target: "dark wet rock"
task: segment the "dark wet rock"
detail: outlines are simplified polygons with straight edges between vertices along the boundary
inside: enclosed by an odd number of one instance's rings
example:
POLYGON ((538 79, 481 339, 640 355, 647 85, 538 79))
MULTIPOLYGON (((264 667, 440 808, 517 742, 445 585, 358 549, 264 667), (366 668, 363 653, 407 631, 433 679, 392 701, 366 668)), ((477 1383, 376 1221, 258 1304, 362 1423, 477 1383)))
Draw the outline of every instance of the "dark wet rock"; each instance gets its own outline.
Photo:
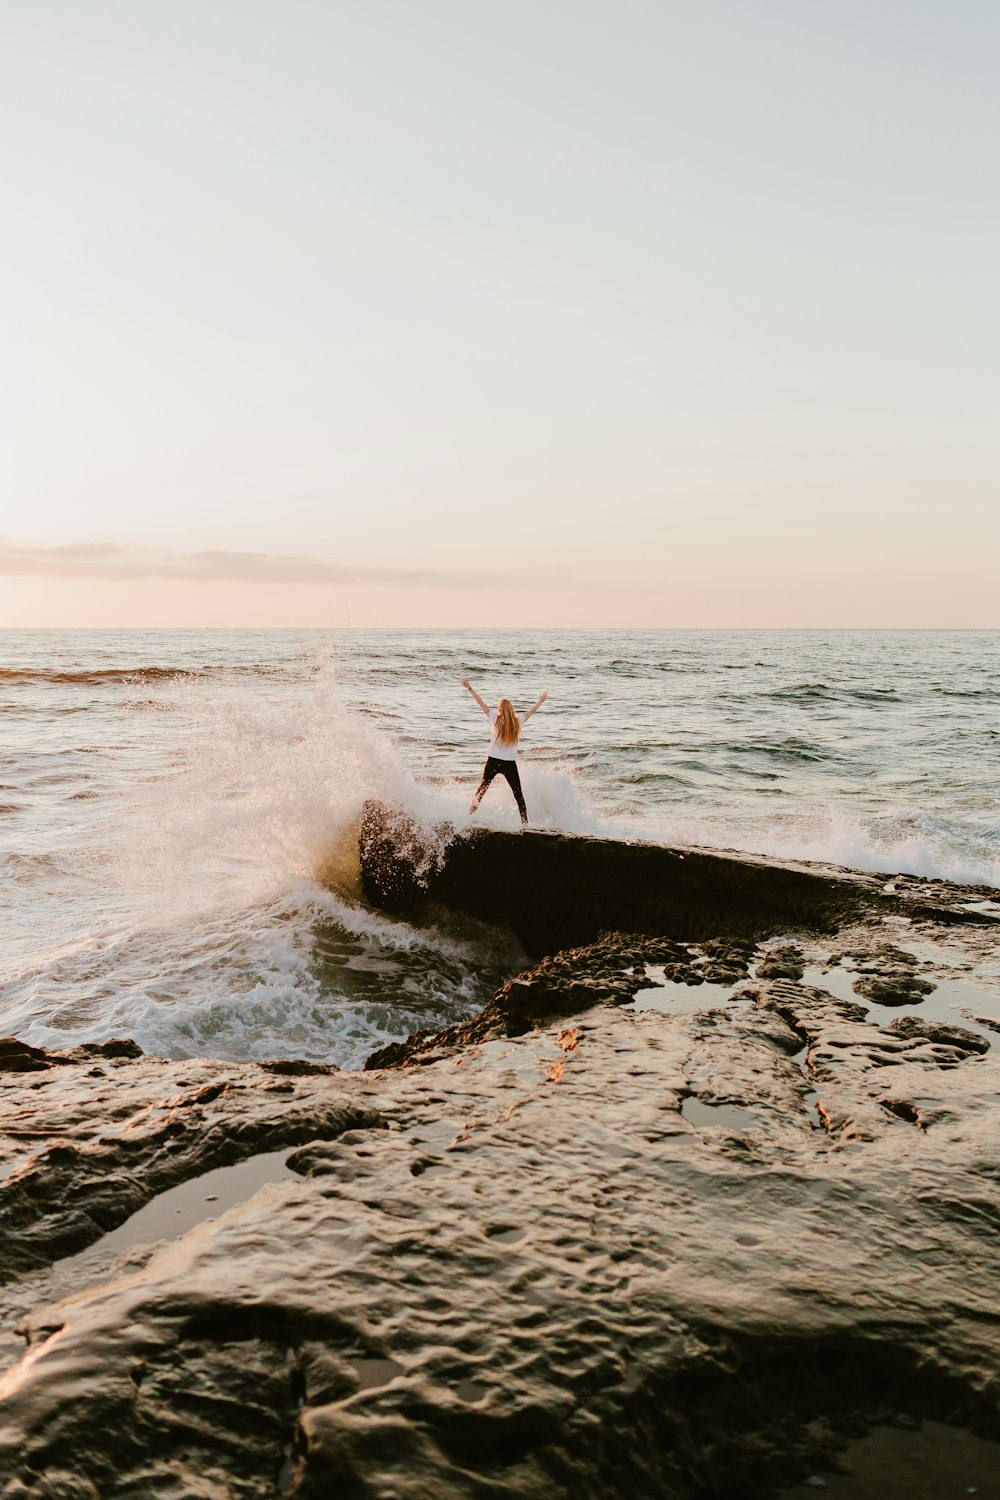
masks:
MULTIPOLYGON (((724 985, 737 983, 747 975, 754 948, 754 944, 713 939, 702 942, 698 951, 705 958, 700 967, 700 975, 705 982, 724 985)), ((666 977, 672 977, 667 972, 666 977)))
POLYGON ((694 986, 707 982, 735 985, 747 975, 752 946, 725 940, 685 946, 664 938, 648 938, 636 933, 602 933, 596 942, 548 957, 504 985, 478 1015, 443 1030, 420 1030, 402 1042, 392 1043, 371 1054, 365 1065, 367 1070, 393 1068, 435 1060, 451 1050, 487 1040, 520 1035, 600 1003, 621 1004, 630 1002, 638 991, 656 982, 647 976, 648 967, 662 968, 666 980, 694 986))
MULTIPOLYGON (((610 941, 570 950, 542 960, 537 966, 504 984, 478 1014, 443 1030, 420 1029, 402 1042, 389 1044, 373 1053, 364 1064, 367 1071, 428 1062, 477 1042, 522 1035, 564 1016, 579 1013, 601 1002, 625 1003, 648 983, 644 967, 669 951, 654 943, 644 950, 642 939, 631 935, 621 947, 615 941, 617 934, 610 941)), ((671 960, 676 950, 670 945, 671 960)))
POLYGON ((914 954, 891 943, 884 942, 872 945, 855 945, 830 959, 830 963, 849 961, 855 965, 875 973, 893 973, 915 970, 919 964, 919 959, 914 954))
POLYGON ((761 978, 800 980, 804 973, 804 960, 802 950, 792 945, 783 945, 770 949, 756 967, 756 975, 761 978))
POLYGON ((914 954, 893 944, 884 942, 876 945, 854 945, 831 956, 828 961, 829 966, 842 965, 858 973, 851 986, 855 992, 867 999, 886 1006, 917 1005, 936 988, 935 983, 918 975, 919 960, 914 954))
POLYGON ((888 1025, 887 1030, 909 1038, 923 1038, 930 1041, 940 1043, 966 1053, 987 1053, 990 1049, 990 1044, 985 1038, 961 1026, 926 1020, 913 1016, 897 1017, 888 1025))
POLYGON ((529 952, 536 955, 592 941, 601 929, 619 928, 687 940, 738 937, 753 941, 793 926, 827 932, 861 916, 881 897, 878 880, 822 866, 790 865, 743 856, 541 832, 511 834, 480 828, 458 833, 447 825, 427 831, 397 811, 373 802, 365 803, 360 841, 362 882, 369 901, 413 917, 435 903, 511 927, 529 952))
POLYGON ((11 1037, 0 1038, 0 1071, 15 1072, 37 1071, 47 1069, 52 1065, 50 1059, 43 1049, 36 1048, 11 1037))
POLYGON ((925 915, 942 924, 958 924, 996 929, 1000 923, 996 888, 982 885, 959 885, 934 878, 904 874, 892 877, 889 883, 893 888, 893 893, 916 915, 925 915), (986 910, 976 910, 980 905, 986 910))
MULTIPOLYGON (((59 1269, 22 1275, 6 1289, 5 1326, 24 1328, 28 1355, 9 1354, 0 1421, 0 1494, 7 1500, 95 1497, 326 1500, 327 1496, 557 1500, 588 1496, 762 1496, 832 1460, 843 1437, 884 1411, 970 1423, 986 1434, 1000 1432, 997 1232, 1000 1157, 988 1105, 1000 1088, 1000 1062, 988 1053, 942 1068, 940 1043, 867 1024, 862 1008, 790 980, 754 981, 754 996, 672 1016, 598 1002, 550 1027, 473 1044, 406 1072, 279 1079, 252 1067, 113 1059, 90 1101, 79 1068, 59 1067, 39 1093, 32 1073, 3 1082, 8 1112, 45 1130, 69 1119, 69 1087, 76 1085, 79 1136, 56 1162, 46 1141, 17 1171, 35 1176, 35 1237, 52 1249, 51 1219, 120 1177, 123 1165, 102 1140, 101 1117, 121 1128, 148 1174, 163 1152, 156 1120, 175 1129, 186 1168, 204 1164, 213 1120, 257 1149, 274 1146, 285 1110, 304 1143, 288 1161, 296 1173, 161 1249, 67 1282, 59 1269), (739 1128, 690 1124, 681 1109, 689 1100, 739 1113, 739 1128), (310 1123, 333 1138, 304 1140, 310 1123)), ((605 983, 647 961, 644 942, 630 937, 552 959, 561 982, 605 983)), ((723 958, 690 947, 695 964, 723 958)))
POLYGON ((85 1043, 68 1051, 63 1055, 75 1062, 78 1057, 137 1058, 144 1056, 142 1048, 131 1039, 114 1038, 100 1043, 85 1043))
POLYGON ((895 974, 861 975, 851 983, 854 991, 865 998, 886 1006, 900 1006, 917 1004, 935 989, 934 983, 918 978, 907 972, 902 972, 895 974))
POLYGON ((233 1164, 256 1154, 336 1134, 359 1123, 378 1123, 368 1106, 353 1106, 349 1083, 336 1095, 326 1086, 326 1076, 283 1085, 278 1095, 266 1068, 198 1060, 175 1062, 144 1058, 138 1048, 116 1042, 103 1049, 90 1045, 57 1053, 36 1048, 30 1084, 0 1074, 0 1154, 0 1206, 0 1282, 83 1249, 166 1189, 216 1167, 233 1164), (86 1065, 98 1054, 108 1060, 100 1074, 86 1065))
POLYGON ((99 1058, 137 1058, 143 1056, 142 1050, 132 1039, 112 1039, 99 1043, 85 1043, 73 1048, 56 1050, 34 1047, 15 1037, 0 1038, 0 1072, 40 1071, 61 1065, 70 1065, 99 1058))
POLYGON ((760 856, 533 831, 512 834, 480 827, 460 831, 447 823, 430 829, 378 801, 364 804, 359 842, 362 886, 368 901, 391 911, 418 918, 436 904, 512 928, 532 957, 591 942, 601 930, 617 928, 686 941, 737 938, 754 943, 780 933, 828 933, 881 914, 905 914, 908 918, 972 923, 979 918, 962 903, 968 888, 912 885, 887 895, 883 877, 815 863, 780 862, 760 856))
POLYGON ((332 1064, 300 1059, 279 1059, 261 1062, 261 1066, 264 1071, 278 1075, 295 1077, 332 1075, 341 1071, 336 1065, 332 1064))
POLYGON ((886 973, 893 974, 901 973, 910 974, 918 967, 917 957, 889 943, 873 943, 869 941, 864 943, 855 943, 831 953, 825 962, 827 967, 843 966, 846 970, 872 974, 886 973))

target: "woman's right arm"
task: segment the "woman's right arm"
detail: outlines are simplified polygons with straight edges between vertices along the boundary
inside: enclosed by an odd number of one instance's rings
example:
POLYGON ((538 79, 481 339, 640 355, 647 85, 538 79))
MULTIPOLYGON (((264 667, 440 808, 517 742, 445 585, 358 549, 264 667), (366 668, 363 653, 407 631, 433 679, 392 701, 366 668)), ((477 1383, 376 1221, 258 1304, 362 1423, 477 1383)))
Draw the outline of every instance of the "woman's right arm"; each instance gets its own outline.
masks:
POLYGON ((468 679, 461 679, 461 685, 468 691, 487 717, 489 716, 489 710, 487 705, 472 686, 468 679))

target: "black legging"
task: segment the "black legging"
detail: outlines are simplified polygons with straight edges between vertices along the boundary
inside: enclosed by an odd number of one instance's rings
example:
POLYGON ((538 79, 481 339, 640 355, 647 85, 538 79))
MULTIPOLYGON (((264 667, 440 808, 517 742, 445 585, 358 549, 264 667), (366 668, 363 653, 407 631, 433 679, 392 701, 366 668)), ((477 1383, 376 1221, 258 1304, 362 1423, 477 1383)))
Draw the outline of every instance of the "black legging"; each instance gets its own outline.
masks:
POLYGON ((508 783, 516 800, 522 822, 526 823, 528 819, 516 761, 489 756, 486 761, 482 780, 473 800, 472 811, 476 808, 491 783, 498 774, 504 777, 508 783))

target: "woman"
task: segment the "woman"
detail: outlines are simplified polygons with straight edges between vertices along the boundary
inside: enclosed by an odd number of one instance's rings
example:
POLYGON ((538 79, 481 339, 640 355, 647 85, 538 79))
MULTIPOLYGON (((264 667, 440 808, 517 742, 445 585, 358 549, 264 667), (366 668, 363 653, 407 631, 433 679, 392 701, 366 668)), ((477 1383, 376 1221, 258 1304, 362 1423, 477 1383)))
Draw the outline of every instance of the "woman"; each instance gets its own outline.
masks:
MULTIPOLYGON (((522 726, 509 700, 503 697, 495 709, 490 709, 466 678, 461 682, 491 722, 490 750, 485 766, 482 780, 470 806, 470 813, 475 812, 488 787, 499 773, 506 779, 516 800, 522 823, 527 824, 527 813, 517 765, 518 745, 522 726)), ((524 723, 541 707, 549 693, 545 690, 534 705, 524 716, 524 723)))

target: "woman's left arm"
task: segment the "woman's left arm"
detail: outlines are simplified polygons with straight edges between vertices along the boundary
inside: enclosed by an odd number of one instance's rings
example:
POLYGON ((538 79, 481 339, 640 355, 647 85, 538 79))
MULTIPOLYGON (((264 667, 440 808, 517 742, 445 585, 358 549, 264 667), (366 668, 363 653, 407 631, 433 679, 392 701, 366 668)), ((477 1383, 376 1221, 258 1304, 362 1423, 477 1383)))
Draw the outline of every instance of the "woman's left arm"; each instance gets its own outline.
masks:
POLYGON ((547 699, 549 695, 548 690, 544 690, 531 709, 526 712, 524 716, 524 722, 526 722, 542 705, 547 699))

